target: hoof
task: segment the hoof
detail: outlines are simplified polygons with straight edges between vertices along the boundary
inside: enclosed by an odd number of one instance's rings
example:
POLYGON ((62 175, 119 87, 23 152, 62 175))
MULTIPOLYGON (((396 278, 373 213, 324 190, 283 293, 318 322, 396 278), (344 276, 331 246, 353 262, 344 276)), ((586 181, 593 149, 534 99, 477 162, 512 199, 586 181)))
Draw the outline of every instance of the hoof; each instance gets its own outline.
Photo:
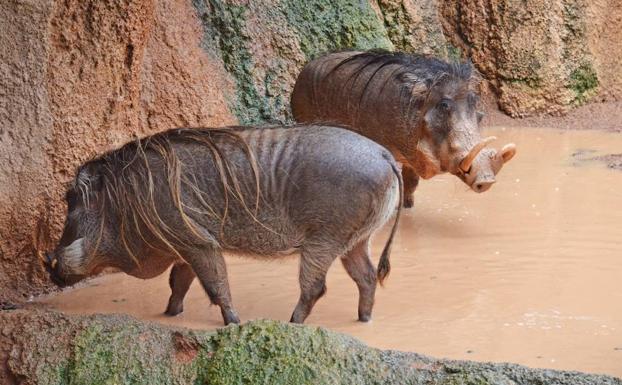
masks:
POLYGON ((240 324, 240 320, 237 318, 233 318, 235 319, 224 320, 225 327, 226 326, 230 324, 240 324))
POLYGON ((404 199, 403 206, 405 208, 412 208, 414 205, 414 198, 412 197, 407 197, 404 199))
POLYGON ((168 316, 176 316, 182 313, 183 312, 183 308, 181 309, 168 309, 168 307, 164 313, 164 314, 168 316))
POLYGON ((175 316, 183 312, 183 303, 174 304, 174 303, 169 302, 169 303, 166 310, 165 310, 164 314, 168 316, 175 316))
POLYGON ((235 324, 239 324, 240 322, 239 318, 235 312, 233 311, 226 311, 223 314, 224 325, 235 324))

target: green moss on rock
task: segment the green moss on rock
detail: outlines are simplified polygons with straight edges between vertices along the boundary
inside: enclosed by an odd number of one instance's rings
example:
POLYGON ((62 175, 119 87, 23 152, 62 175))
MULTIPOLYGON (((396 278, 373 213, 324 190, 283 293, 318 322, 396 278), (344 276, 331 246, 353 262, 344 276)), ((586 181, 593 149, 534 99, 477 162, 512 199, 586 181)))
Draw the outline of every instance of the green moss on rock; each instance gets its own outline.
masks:
POLYGON ((448 60, 454 62, 459 62, 463 60, 463 54, 461 49, 448 42, 446 45, 446 55, 448 60))
POLYGON ((284 13, 290 26, 298 32, 301 48, 307 59, 311 59, 325 52, 343 49, 356 49, 365 50, 377 48, 386 49, 394 49, 383 25, 368 1, 354 0, 311 0, 307 1, 291 0, 281 0, 279 6, 284 13))
POLYGON ((314 0, 302 2, 297 0, 284 0, 253 5, 224 0, 192 0, 202 22, 204 31, 203 48, 209 53, 222 60, 224 67, 234 77, 236 88, 235 97, 230 102, 230 109, 242 124, 256 124, 268 122, 288 122, 289 91, 293 86, 297 69, 303 64, 291 50, 300 50, 307 60, 325 52, 349 48, 366 50, 374 48, 393 49, 380 20, 368 2, 357 0, 314 0), (256 38, 265 39, 267 47, 266 56, 258 57, 253 49, 257 44, 256 38), (265 24, 260 27, 254 24, 258 20, 265 24), (259 27, 261 31, 259 36, 254 35, 259 27), (251 16, 256 18, 251 22, 251 16))
POLYGON ((260 96, 254 83, 253 73, 254 65, 253 58, 248 48, 251 43, 250 38, 245 30, 248 7, 243 5, 232 4, 226 1, 216 0, 192 0, 202 21, 204 30, 203 48, 210 52, 214 53, 221 58, 225 68, 235 79, 236 87, 236 99, 230 101, 230 109, 236 116, 241 124, 253 124, 271 119, 272 115, 264 98, 260 96))
POLYGON ((536 90, 542 87, 542 79, 536 75, 529 77, 515 78, 503 79, 506 81, 511 84, 523 85, 534 90, 536 90))
POLYGON ((210 383, 219 385, 236 384, 380 384, 386 370, 379 360, 379 352, 364 347, 359 343, 347 337, 328 332, 322 329, 284 324, 272 321, 263 321, 240 326, 234 326, 219 330, 213 341, 214 352, 208 368, 210 383))
MULTIPOLYGON (((181 334, 159 333, 152 325, 133 322, 103 322, 95 322, 88 325, 73 338, 72 345, 72 353, 65 367, 61 369, 63 374, 59 384, 76 385, 107 384, 171 384, 184 384, 191 383, 200 376, 196 363, 199 359, 189 360, 177 359, 178 350, 174 343, 175 337, 181 334)), ((122 318, 116 321, 129 321, 122 318)), ((195 356, 199 356, 197 348, 195 356)))
POLYGON ((432 54, 445 58, 449 57, 447 42, 442 29, 438 13, 438 6, 435 2, 423 1, 383 0, 378 0, 377 3, 383 18, 384 26, 391 41, 397 50, 408 52, 414 52, 432 54))
POLYGON ((568 88, 574 91, 576 96, 574 100, 576 104, 582 104, 590 97, 597 88, 599 84, 597 73, 589 63, 584 63, 572 72, 569 77, 570 81, 568 88))
POLYGON ((215 385, 242 384, 328 384, 377 385, 383 384, 442 385, 495 385, 499 384, 530 385, 562 384, 567 385, 622 385, 622 380, 611 377, 526 368, 517 365, 438 360, 416 354, 373 349, 350 337, 321 328, 263 320, 225 327, 215 332, 193 331, 162 326, 119 315, 71 316, 53 312, 18 310, 13 312, 0 312, 0 362, 6 362, 6 366, 0 365, 0 380, 6 369, 11 376, 27 383, 47 385, 115 384, 215 385))

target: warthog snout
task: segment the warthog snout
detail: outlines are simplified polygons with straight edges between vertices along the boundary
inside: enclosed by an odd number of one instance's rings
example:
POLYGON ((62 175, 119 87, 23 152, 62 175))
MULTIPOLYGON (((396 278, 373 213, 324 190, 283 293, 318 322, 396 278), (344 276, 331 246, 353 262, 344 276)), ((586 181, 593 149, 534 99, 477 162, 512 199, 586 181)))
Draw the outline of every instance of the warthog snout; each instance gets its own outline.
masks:
POLYGON ((480 193, 485 192, 491 188, 496 181, 495 175, 489 167, 488 170, 484 170, 480 167, 473 167, 469 173, 465 173, 459 177, 475 192, 480 193))
POLYGON ((45 255, 46 258, 44 262, 45 266, 48 270, 49 271, 53 271, 56 266, 58 262, 56 258, 52 255, 54 254, 48 252, 45 255))
POLYGON ((43 265, 48 272, 53 283, 62 288, 68 286, 72 285, 83 279, 85 275, 76 273, 68 263, 72 263, 71 257, 72 246, 77 243, 81 244, 82 240, 79 240, 68 247, 45 253, 45 257, 43 260, 43 265))
POLYGON ((488 180, 477 182, 472 186, 470 187, 476 192, 481 193, 486 191, 497 181, 493 178, 488 180))
POLYGON ((58 260, 56 257, 55 253, 47 252, 45 255, 45 259, 43 260, 44 266, 48 272, 53 283, 60 287, 64 287, 67 286, 66 282, 62 279, 58 271, 58 260))
POLYGON ((484 148, 497 138, 492 136, 483 139, 469 151, 469 153, 459 162, 459 176, 474 192, 481 193, 487 191, 496 181, 495 176, 503 166, 507 162, 516 154, 516 146, 512 143, 506 145, 499 151, 484 148))

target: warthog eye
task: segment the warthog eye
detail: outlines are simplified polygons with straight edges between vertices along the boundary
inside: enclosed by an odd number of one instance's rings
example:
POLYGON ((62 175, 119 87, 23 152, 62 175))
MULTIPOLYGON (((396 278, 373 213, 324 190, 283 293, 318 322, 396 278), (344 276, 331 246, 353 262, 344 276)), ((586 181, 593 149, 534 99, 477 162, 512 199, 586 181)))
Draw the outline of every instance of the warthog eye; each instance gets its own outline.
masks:
POLYGON ((467 102, 470 107, 475 108, 478 103, 480 99, 480 96, 473 92, 469 92, 467 95, 467 102))
POLYGON ((438 105, 440 109, 444 111, 450 111, 453 105, 453 101, 447 98, 442 98, 438 105))

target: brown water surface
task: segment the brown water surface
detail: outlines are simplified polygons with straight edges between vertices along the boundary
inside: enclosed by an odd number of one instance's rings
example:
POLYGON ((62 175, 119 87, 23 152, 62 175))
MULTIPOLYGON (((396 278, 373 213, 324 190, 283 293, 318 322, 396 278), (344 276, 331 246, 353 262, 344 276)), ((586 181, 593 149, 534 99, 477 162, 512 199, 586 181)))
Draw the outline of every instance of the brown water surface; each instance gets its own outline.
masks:
MULTIPOLYGON (((421 183, 416 195, 415 209, 405 211, 392 253, 393 270, 384 288, 378 290, 373 322, 366 324, 356 322, 357 293, 355 286, 337 261, 329 271, 327 295, 319 301, 307 322, 350 334, 375 347, 413 351, 438 357, 491 361, 509 361, 536 367, 547 367, 622 375, 622 172, 608 169, 601 162, 580 160, 622 151, 622 135, 593 131, 568 131, 500 128, 488 131, 500 138, 499 145, 510 138, 518 144, 518 155, 498 174, 498 183, 485 194, 474 194, 455 177, 443 176, 421 183)), ((195 328, 214 328, 223 326, 219 310, 211 305, 196 280, 186 300, 184 314, 174 318, 162 316, 169 294, 166 275, 146 282, 120 273, 97 278, 79 288, 39 300, 49 306, 70 313, 127 313, 140 318, 195 328)), ((298 297, 296 257, 270 262, 228 257, 228 265, 234 303, 243 321, 258 318, 288 319, 298 297)), ((376 237, 374 252, 376 259, 386 238, 386 230, 376 237)))

